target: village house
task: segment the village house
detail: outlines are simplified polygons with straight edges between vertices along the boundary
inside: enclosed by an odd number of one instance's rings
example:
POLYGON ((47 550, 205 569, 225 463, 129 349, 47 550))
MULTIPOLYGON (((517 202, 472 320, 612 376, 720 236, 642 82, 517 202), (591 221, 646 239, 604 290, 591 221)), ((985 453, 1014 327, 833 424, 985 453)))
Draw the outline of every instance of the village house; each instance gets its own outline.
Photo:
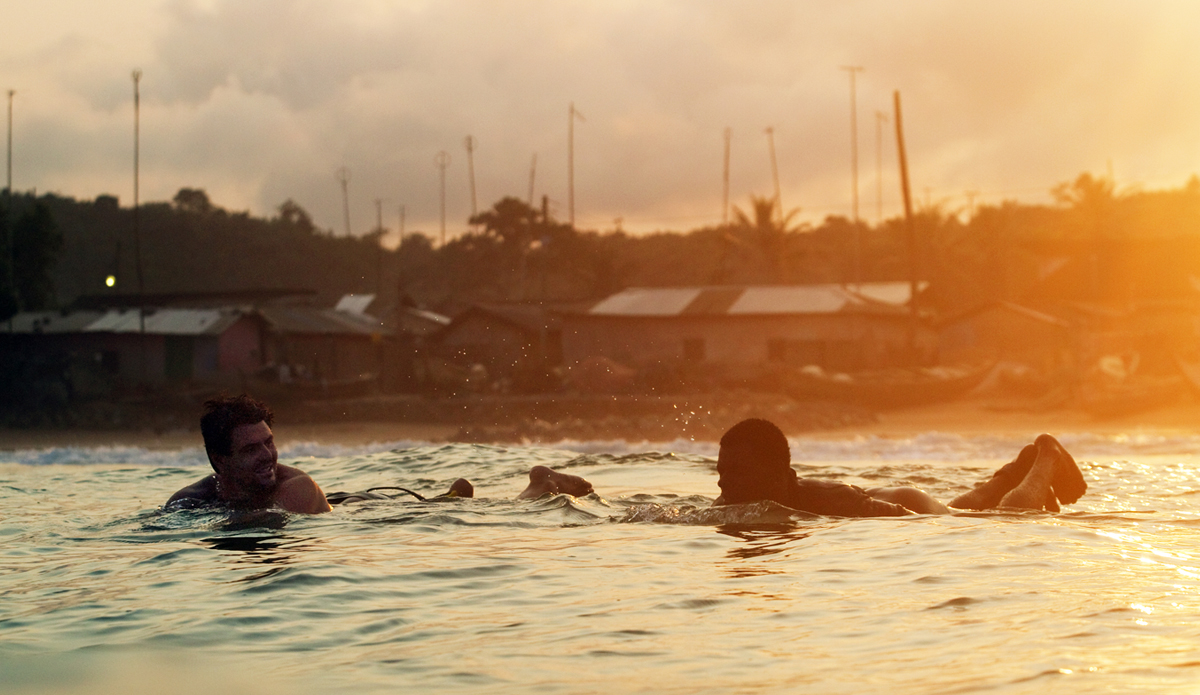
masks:
POLYGON ((562 364, 562 342, 560 320, 557 314, 540 305, 496 304, 476 304, 460 313, 446 326, 431 337, 431 356, 448 364, 469 368, 482 369, 487 380, 502 387, 523 390, 539 390, 548 386, 549 372, 562 364))
POLYGON ((937 340, 925 319, 915 320, 909 305, 911 296, 909 283, 891 282, 850 286, 835 284, 776 286, 733 286, 657 288, 630 288, 608 297, 584 311, 562 314, 562 346, 564 362, 570 366, 592 358, 608 359, 633 368, 655 363, 686 362, 719 365, 778 363, 797 366, 815 365, 829 371, 855 371, 903 364, 914 354, 932 356, 937 340))
POLYGON ((960 363, 1009 362, 1028 366, 1044 373, 1051 373, 1063 368, 1071 368, 1079 358, 1079 341, 1077 332, 1070 321, 1055 315, 1010 302, 992 302, 938 321, 939 331, 938 355, 941 362, 960 363))
POLYGON ((234 309, 150 308, 95 311, 23 312, 14 316, 5 337, 8 353, 14 359, 61 365, 75 374, 73 386, 87 391, 101 389, 98 382, 103 382, 106 388, 137 385, 160 386, 171 383, 226 381, 254 371, 263 365, 263 320, 253 312, 234 309))
POLYGON ((277 367, 279 380, 285 383, 294 381, 329 382, 369 381, 377 378, 384 366, 383 340, 393 332, 382 325, 382 320, 359 311, 355 302, 348 302, 340 308, 324 309, 301 305, 265 305, 258 310, 265 320, 267 327, 265 348, 266 363, 277 367))

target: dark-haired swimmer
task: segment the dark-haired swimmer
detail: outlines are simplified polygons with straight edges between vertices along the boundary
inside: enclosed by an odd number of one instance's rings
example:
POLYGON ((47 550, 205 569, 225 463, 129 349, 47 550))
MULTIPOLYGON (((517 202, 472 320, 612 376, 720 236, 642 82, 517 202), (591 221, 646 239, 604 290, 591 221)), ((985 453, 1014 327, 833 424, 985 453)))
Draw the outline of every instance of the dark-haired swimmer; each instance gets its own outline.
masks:
POLYGON ((786 438, 776 425, 761 419, 749 419, 734 425, 721 439, 718 460, 719 486, 722 492, 713 505, 741 504, 770 500, 790 508, 822 515, 857 517, 950 513, 950 508, 981 510, 1001 507, 1058 511, 1060 503, 1071 504, 1083 496, 1087 486, 1073 458, 1051 435, 1044 434, 1022 449, 1016 459, 1000 469, 988 480, 945 505, 918 488, 900 487, 866 489, 838 482, 799 478, 790 465, 790 449, 786 438))
POLYGON ((221 505, 234 509, 250 510, 277 507, 287 511, 301 513, 319 513, 331 511, 322 489, 309 476, 299 469, 279 464, 271 426, 274 414, 266 405, 243 394, 236 397, 221 397, 207 401, 200 424, 206 452, 214 473, 176 492, 167 502, 167 506, 190 507, 209 505, 221 505))

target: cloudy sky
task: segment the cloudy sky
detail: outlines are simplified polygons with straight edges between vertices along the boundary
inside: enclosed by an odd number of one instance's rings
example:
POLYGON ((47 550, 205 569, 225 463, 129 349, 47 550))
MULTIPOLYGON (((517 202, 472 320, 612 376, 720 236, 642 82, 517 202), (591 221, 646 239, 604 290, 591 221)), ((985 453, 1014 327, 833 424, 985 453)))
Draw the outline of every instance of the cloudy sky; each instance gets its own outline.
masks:
MULTIPOLYGON (((567 124, 572 101, 584 118, 575 124, 575 208, 578 227, 608 230, 688 229, 721 221, 724 129, 731 128, 731 200, 743 206, 750 195, 774 192, 766 127, 773 128, 783 203, 811 220, 852 211, 849 64, 865 68, 857 77, 860 216, 874 222, 877 214, 877 112, 891 115, 893 90, 900 90, 914 196, 955 209, 1005 199, 1043 202, 1050 187, 1086 171, 1113 174, 1119 186, 1177 187, 1200 168, 1200 2, 1142 0, 862 1, 548 0, 113 0, 8 2, 0 29, 0 88, 14 89, 13 188, 88 198, 107 192, 132 202, 133 118, 131 70, 141 68, 141 200, 169 200, 180 187, 204 188, 219 206, 266 216, 289 197, 310 211, 320 226, 344 233, 338 168, 348 168, 352 229, 357 235, 375 226, 375 199, 383 199, 384 225, 395 233, 403 204, 407 230, 439 231, 438 153, 445 150, 447 225, 450 235, 464 230, 471 205, 465 138, 472 135, 478 207, 483 210, 504 195, 527 198, 532 158, 536 155, 535 198, 547 195, 556 218, 568 218, 567 124)), ((883 130, 883 214, 899 211, 894 130, 883 130)))

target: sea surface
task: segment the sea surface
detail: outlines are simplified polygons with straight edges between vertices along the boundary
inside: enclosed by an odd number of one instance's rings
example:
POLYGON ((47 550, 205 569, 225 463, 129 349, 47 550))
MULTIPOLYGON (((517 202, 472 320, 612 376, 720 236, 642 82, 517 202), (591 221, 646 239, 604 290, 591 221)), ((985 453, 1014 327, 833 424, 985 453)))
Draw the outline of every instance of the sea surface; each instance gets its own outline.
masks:
MULTIPOLYGON (((327 492, 397 484, 427 495, 442 492, 459 476, 474 481, 477 499, 420 502, 409 496, 347 505, 321 516, 161 509, 169 494, 209 472, 201 448, 157 452, 135 448, 60 448, 0 453, 0 693, 157 693, 414 692, 659 693, 740 692, 892 693, 1197 692, 1200 688, 1200 437, 1063 435, 1059 438, 1079 460, 1091 490, 1063 513, 978 513, 879 519, 807 518, 768 504, 711 509, 717 490, 713 442, 573 442, 550 448, 395 442, 352 448, 281 442, 280 461, 308 470, 327 492), (535 463, 588 477, 599 494, 514 501, 535 463)), ((910 438, 792 439, 793 460, 800 473, 864 485, 913 484, 947 500, 987 476, 1030 440, 1009 436, 967 437, 931 433, 910 438)))

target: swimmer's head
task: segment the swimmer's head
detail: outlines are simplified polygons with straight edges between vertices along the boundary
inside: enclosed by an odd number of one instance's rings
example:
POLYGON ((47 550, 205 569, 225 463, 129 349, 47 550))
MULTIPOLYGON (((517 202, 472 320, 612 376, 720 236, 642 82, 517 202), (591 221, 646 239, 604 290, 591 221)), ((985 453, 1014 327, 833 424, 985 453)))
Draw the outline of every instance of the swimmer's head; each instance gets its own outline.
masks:
POLYGON ((453 482, 445 496, 448 497, 473 498, 473 486, 467 479, 459 478, 453 482))
POLYGON ((733 504, 747 503, 772 498, 780 493, 780 488, 795 479, 795 474, 790 465, 790 449, 786 437, 778 427, 767 420, 752 418, 738 423, 728 430, 721 439, 718 460, 719 485, 724 503, 733 504))
POLYGON ((590 482, 579 476, 561 473, 545 466, 538 465, 531 468, 529 472, 530 485, 518 495, 518 499, 535 499, 545 494, 565 494, 578 497, 593 493, 593 488, 590 482))
POLYGON ((264 421, 269 427, 273 422, 273 413, 269 407, 245 394, 233 397, 223 395, 206 401, 204 405, 205 411, 200 421, 201 429, 207 455, 212 465, 215 456, 230 456, 232 452, 232 433, 235 428, 242 425, 253 425, 264 421))

